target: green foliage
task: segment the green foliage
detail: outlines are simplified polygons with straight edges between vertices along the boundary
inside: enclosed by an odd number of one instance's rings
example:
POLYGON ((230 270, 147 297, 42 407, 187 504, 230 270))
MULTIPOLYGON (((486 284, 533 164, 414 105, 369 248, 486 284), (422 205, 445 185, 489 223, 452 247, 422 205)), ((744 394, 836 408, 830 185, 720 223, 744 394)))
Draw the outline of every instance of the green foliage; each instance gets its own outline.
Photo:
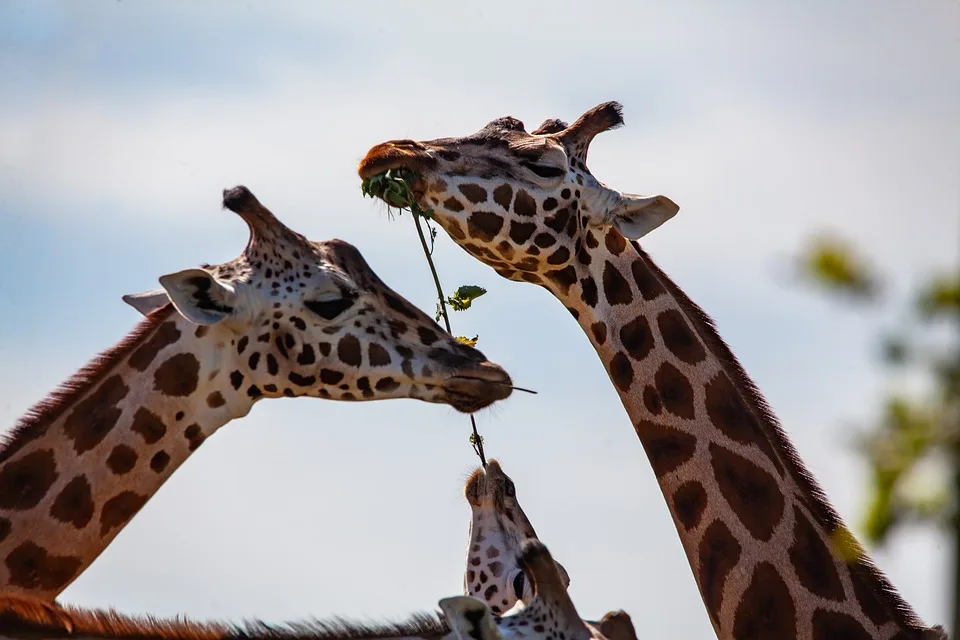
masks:
POLYGON ((821 237, 815 239, 800 260, 800 268, 803 276, 824 288, 831 291, 841 293, 860 300, 872 300, 878 293, 879 289, 876 277, 849 245, 835 238, 821 237))

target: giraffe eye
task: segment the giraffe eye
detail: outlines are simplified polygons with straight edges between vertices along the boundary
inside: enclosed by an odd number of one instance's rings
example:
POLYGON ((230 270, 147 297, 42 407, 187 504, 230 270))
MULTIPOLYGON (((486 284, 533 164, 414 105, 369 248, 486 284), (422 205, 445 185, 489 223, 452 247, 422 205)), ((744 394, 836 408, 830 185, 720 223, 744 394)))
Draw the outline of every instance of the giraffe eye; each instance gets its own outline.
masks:
POLYGON ((531 163, 523 163, 530 171, 543 178, 555 178, 560 177, 566 174, 566 170, 555 166, 531 163))
POLYGON ((332 320, 354 304, 354 297, 345 296, 344 297, 327 301, 305 301, 304 304, 309 310, 327 320, 332 320))
POLYGON ((505 494, 509 497, 515 497, 516 493, 514 484, 512 480, 507 479, 505 485, 505 494))
POLYGON ((525 580, 524 574, 522 571, 517 574, 513 580, 513 587, 515 594, 518 599, 522 599, 525 580))

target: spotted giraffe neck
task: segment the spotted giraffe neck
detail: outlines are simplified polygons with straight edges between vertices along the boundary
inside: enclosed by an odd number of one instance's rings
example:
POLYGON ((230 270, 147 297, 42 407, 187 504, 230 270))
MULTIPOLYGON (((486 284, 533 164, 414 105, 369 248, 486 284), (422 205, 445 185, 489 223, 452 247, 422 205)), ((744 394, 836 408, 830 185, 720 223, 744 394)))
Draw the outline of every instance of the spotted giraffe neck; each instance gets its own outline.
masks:
POLYGON ((229 377, 241 375, 223 356, 216 343, 228 339, 221 328, 192 325, 168 305, 150 315, 118 345, 100 355, 22 419, 0 448, 0 592, 52 599, 96 559, 119 532, 182 463, 215 430, 232 419, 246 414, 254 403, 246 394, 237 392, 229 377))
POLYGON ((751 637, 751 631, 776 619, 780 638, 822 639, 837 637, 882 639, 916 637, 926 628, 861 549, 802 462, 771 410, 715 329, 711 319, 672 282, 641 249, 611 228, 602 239, 587 231, 585 247, 563 275, 543 281, 577 319, 599 354, 643 445, 666 500, 715 631, 720 639, 751 637))

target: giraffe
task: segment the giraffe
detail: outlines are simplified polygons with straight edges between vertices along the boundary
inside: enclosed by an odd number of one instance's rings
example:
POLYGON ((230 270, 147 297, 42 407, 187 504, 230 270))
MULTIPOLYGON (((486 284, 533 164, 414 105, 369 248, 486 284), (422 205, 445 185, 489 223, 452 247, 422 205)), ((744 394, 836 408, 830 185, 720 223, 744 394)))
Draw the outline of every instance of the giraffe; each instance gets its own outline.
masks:
POLYGON ((494 640, 503 636, 537 640, 555 640, 559 638, 611 640, 637 640, 630 617, 621 611, 610 612, 601 622, 611 634, 606 636, 596 627, 582 622, 577 615, 547 549, 538 541, 526 541, 521 560, 537 586, 537 595, 525 609, 511 616, 495 617, 483 602, 464 596, 441 599, 440 604, 443 614, 417 613, 400 622, 376 624, 346 621, 339 618, 331 620, 307 620, 276 625, 254 622, 239 626, 222 622, 196 622, 179 617, 172 619, 127 616, 111 610, 65 607, 41 599, 11 595, 0 595, 0 640, 402 640, 470 640, 462 635, 481 625, 487 640, 494 640))
POLYGON ((437 221, 457 244, 507 279, 537 284, 553 294, 581 326, 603 363, 650 461, 679 535, 710 620, 719 638, 852 639, 918 638, 927 628, 863 551, 803 463, 762 396, 719 335, 710 319, 651 259, 635 241, 673 217, 680 208, 664 195, 643 196, 620 192, 601 184, 586 167, 588 147, 595 135, 623 124, 621 104, 610 101, 587 111, 571 125, 553 118, 528 134, 522 122, 510 116, 494 120, 470 136, 423 141, 393 140, 373 146, 357 168, 362 179, 401 167, 419 174, 411 189, 421 206, 432 209, 437 221))
POLYGON ((285 226, 242 185, 223 192, 223 206, 239 215, 249 226, 250 238, 242 255, 227 263, 160 276, 166 302, 156 310, 158 294, 138 298, 148 316, 118 344, 101 354, 25 414, 0 445, 0 592, 52 600, 87 567, 187 457, 221 426, 248 413, 263 398, 306 396, 346 401, 409 398, 448 405, 461 412, 472 412, 511 395, 510 376, 476 349, 461 344, 387 286, 373 272, 356 248, 340 240, 313 243, 285 226))
MULTIPOLYGON (((471 518, 467 559, 464 581, 465 594, 484 601, 496 616, 511 610, 518 602, 529 603, 534 596, 531 583, 515 560, 520 556, 524 540, 537 539, 536 532, 519 503, 514 482, 504 471, 497 460, 491 458, 486 465, 478 467, 467 480, 464 487, 464 495, 471 509, 471 518)), ((563 566, 557 563, 565 587, 569 586, 570 578, 563 566)))
MULTIPOLYGON (((470 536, 464 582, 464 594, 480 600, 489 607, 493 615, 509 614, 516 607, 522 607, 531 602, 535 595, 533 582, 527 578, 518 558, 522 555, 524 541, 538 539, 535 530, 519 503, 514 482, 504 471, 496 459, 490 459, 486 465, 476 468, 465 484, 464 495, 471 508, 470 536)), ((610 611, 598 621, 584 620, 589 624, 598 628, 605 637, 635 639, 631 620, 624 610, 610 611)), ((569 588, 570 575, 560 563, 556 563, 564 588, 569 588)))

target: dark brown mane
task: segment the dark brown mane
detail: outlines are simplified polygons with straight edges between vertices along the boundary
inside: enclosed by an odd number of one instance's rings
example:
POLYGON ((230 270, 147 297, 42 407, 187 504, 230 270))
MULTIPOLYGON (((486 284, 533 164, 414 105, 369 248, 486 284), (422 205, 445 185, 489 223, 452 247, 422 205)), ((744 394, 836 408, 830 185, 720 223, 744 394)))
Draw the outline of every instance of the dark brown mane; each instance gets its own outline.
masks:
POLYGON ((121 640, 368 640, 375 638, 398 638, 407 636, 438 637, 449 634, 449 627, 441 616, 435 613, 418 613, 403 621, 375 623, 358 622, 337 618, 326 620, 307 620, 276 625, 255 621, 234 625, 221 622, 198 622, 179 617, 163 619, 150 616, 126 616, 111 610, 83 609, 59 606, 37 600, 9 596, 0 598, 0 634, 32 640, 51 640, 72 637, 86 637, 121 640))
POLYGON ((118 343, 93 358, 58 387, 26 412, 9 432, 0 438, 0 463, 5 462, 27 442, 40 437, 50 424, 60 417, 64 409, 72 404, 98 384, 113 367, 123 361, 142 340, 172 314, 173 308, 171 303, 151 313, 118 343))
MULTIPOLYGON (((845 526, 816 480, 808 470, 763 396, 718 332, 712 319, 677 286, 654 262, 638 243, 632 242, 639 255, 667 290, 678 302, 682 310, 706 345, 709 351, 717 357, 749 409, 754 415, 774 446, 784 453, 783 464, 800 489, 813 497, 807 505, 812 515, 825 531, 832 533, 840 526, 845 526)), ((909 605, 899 594, 883 573, 878 569, 857 544, 859 557, 856 561, 848 563, 855 579, 868 584, 872 583, 884 599, 873 604, 883 608, 894 622, 904 627, 918 629, 926 628, 909 605)), ((865 601, 862 606, 869 606, 865 601)))

